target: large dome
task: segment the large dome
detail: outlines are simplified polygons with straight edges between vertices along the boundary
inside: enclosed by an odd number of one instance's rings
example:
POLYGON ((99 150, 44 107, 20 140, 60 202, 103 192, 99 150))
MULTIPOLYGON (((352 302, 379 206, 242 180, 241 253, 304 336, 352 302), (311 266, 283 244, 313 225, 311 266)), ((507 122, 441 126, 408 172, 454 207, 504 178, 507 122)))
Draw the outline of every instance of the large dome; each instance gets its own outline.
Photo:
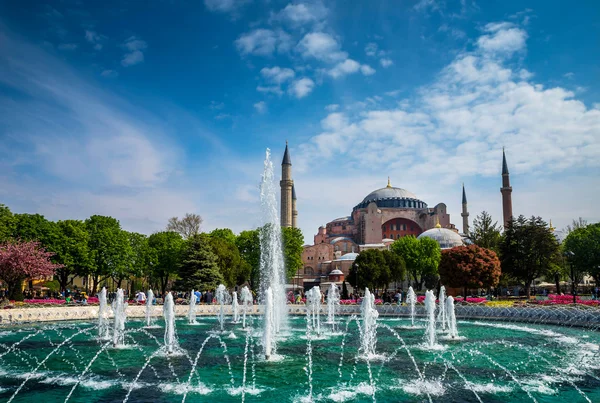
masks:
POLYGON ((388 186, 374 191, 368 194, 354 209, 366 208, 370 203, 375 202, 379 208, 407 208, 422 209, 427 208, 427 204, 417 198, 415 194, 405 189, 393 187, 388 182, 388 186))
POLYGON ((384 199, 396 198, 401 199, 417 199, 416 195, 404 189, 390 186, 379 189, 372 192, 363 199, 363 203, 367 203, 373 201, 384 199))
POLYGON ((441 249, 447 249, 455 247, 464 245, 463 241, 460 235, 452 230, 444 228, 434 228, 424 232, 418 236, 418 239, 425 237, 433 239, 439 244, 441 249))

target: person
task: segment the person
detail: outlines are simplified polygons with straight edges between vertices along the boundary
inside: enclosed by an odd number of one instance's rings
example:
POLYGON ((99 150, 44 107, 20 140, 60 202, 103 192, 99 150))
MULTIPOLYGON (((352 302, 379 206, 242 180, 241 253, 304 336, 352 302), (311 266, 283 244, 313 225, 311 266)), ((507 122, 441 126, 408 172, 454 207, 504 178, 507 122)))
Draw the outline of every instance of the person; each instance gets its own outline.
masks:
POLYGON ((211 305, 213 300, 213 295, 210 289, 205 293, 206 303, 206 304, 211 305))
POLYGON ((397 291, 394 297, 394 301, 396 304, 400 304, 402 299, 402 297, 400 291, 401 290, 397 290, 397 291))
POLYGON ((146 300, 146 294, 142 291, 138 291, 136 294, 136 299, 137 303, 141 304, 145 304, 146 300))
POLYGON ((196 297, 196 303, 199 304, 201 300, 202 294, 200 291, 196 290, 195 292, 194 290, 194 293, 196 297))

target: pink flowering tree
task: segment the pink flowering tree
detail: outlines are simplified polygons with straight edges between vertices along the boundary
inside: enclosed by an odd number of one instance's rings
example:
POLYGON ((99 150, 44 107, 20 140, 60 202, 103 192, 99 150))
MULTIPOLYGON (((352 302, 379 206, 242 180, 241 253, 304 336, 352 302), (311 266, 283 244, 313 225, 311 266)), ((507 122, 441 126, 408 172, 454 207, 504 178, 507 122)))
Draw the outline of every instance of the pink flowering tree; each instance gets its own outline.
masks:
POLYGON ((52 263, 50 259, 54 254, 45 250, 38 241, 22 242, 17 241, 0 244, 0 278, 6 285, 8 292, 8 298, 21 300, 23 299, 21 286, 24 280, 41 278, 52 275, 56 269, 63 267, 62 265, 52 263))

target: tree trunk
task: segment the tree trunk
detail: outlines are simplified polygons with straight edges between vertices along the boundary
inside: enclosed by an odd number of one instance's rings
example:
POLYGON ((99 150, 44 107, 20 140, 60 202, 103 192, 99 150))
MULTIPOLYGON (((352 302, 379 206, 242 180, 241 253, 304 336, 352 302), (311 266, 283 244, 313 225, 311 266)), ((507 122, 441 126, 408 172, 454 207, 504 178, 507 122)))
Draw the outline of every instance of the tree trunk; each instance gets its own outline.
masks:
POLYGON ((119 289, 121 288, 121 285, 123 280, 124 279, 120 278, 116 281, 116 288, 119 289))
POLYGON ((560 295, 560 277, 558 273, 556 274, 555 275, 556 293, 558 295, 560 295))
POLYGON ((530 282, 528 282, 525 286, 525 294, 527 298, 527 302, 528 301, 530 296, 531 286, 530 282))
POLYGON ((94 275, 93 277, 92 275, 92 295, 96 296, 99 281, 99 277, 98 275, 94 275))

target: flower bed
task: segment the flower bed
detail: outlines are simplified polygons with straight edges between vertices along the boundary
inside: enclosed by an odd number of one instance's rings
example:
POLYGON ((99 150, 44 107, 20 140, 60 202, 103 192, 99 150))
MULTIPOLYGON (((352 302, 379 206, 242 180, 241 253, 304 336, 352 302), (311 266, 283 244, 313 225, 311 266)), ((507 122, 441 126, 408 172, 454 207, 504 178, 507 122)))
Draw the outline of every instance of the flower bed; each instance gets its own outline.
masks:
MULTIPOLYGON (((573 295, 561 295, 549 294, 547 300, 542 300, 530 301, 530 303, 540 305, 568 305, 573 304, 573 295)), ((575 298, 576 303, 588 306, 600 306, 600 300, 583 300, 577 295, 575 298)))
POLYGON ((492 307, 504 307, 502 308, 509 307, 513 307, 514 305, 514 301, 508 300, 503 300, 499 301, 488 301, 484 304, 487 306, 492 307))
POLYGON ((25 299, 23 302, 26 304, 34 304, 53 305, 60 305, 65 304, 65 300, 59 299, 25 299))

